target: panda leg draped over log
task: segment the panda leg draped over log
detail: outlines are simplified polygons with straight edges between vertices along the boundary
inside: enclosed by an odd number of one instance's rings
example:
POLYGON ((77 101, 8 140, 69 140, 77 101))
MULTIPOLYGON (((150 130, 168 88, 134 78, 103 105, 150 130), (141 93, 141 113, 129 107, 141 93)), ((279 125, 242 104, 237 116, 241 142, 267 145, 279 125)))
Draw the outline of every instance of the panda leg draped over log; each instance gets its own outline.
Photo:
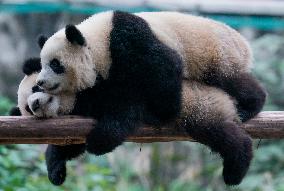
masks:
MULTIPOLYGON (((223 160, 224 169, 223 170, 223 175, 225 183, 229 185, 239 184, 245 175, 249 167, 253 155, 252 150, 252 142, 250 136, 240 128, 240 121, 235 104, 235 100, 221 90, 203 84, 195 81, 184 80, 182 83, 181 111, 176 122, 180 125, 185 128, 189 135, 194 139, 202 144, 206 145, 215 152, 219 153, 223 160)), ((36 116, 43 117, 42 113, 47 113, 51 116, 69 114, 99 117, 101 100, 105 96, 101 93, 105 83, 103 79, 98 77, 98 83, 93 87, 77 92, 76 97, 72 94, 63 95, 65 94, 51 95, 46 93, 36 84, 35 80, 39 70, 33 68, 40 68, 40 59, 33 59, 25 62, 24 67, 25 77, 22 81, 19 87, 18 96, 20 110, 23 115, 30 115, 35 114, 36 116), (91 99, 95 94, 97 99, 91 99), (50 97, 53 97, 50 102, 50 97), (31 71, 27 73, 25 71, 31 71)), ((86 151, 85 143, 78 145, 70 145, 64 146, 48 145, 46 153, 46 161, 49 179, 54 185, 59 185, 64 182, 66 175, 66 162, 77 157, 86 151)))

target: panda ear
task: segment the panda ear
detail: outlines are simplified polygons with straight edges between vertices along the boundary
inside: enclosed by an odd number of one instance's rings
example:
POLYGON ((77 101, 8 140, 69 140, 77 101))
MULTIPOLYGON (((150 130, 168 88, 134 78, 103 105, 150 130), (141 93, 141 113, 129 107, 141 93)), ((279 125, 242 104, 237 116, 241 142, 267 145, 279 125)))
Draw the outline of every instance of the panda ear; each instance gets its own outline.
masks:
POLYGON ((68 25, 67 25, 65 29, 65 33, 67 40, 73 44, 77 44, 81 46, 86 46, 86 42, 85 39, 82 34, 76 27, 76 26, 70 24, 68 25))
POLYGON ((12 116, 21 116, 21 113, 19 107, 15 107, 11 108, 11 110, 9 111, 9 115, 12 116))
POLYGON ((44 45, 48 38, 46 36, 42 35, 41 34, 38 38, 38 44, 40 48, 41 49, 42 49, 44 45))
POLYGON ((36 72, 40 72, 41 68, 41 65, 40 58, 30 58, 26 60, 23 65, 23 73, 27 75, 31 75, 31 74, 36 72))

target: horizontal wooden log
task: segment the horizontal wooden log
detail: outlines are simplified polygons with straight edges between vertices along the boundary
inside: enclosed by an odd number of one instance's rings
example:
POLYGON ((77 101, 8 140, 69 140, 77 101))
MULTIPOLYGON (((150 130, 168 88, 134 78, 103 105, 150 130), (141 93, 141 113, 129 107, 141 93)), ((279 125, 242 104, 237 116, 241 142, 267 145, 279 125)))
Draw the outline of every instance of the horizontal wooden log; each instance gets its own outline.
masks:
MULTIPOLYGON (((85 142, 85 137, 92 128, 95 127, 96 121, 93 119, 75 116, 65 116, 57 118, 41 120, 33 117, 20 117, 4 116, 0 118, 0 144, 77 144, 85 142)), ((262 112, 257 117, 242 125, 242 128, 248 132, 253 138, 272 139, 284 138, 284 111, 282 112, 262 112)), ((132 142, 144 143, 157 142, 180 141, 193 141, 185 132, 183 128, 177 122, 163 127, 154 127, 144 126, 126 140, 132 142)))

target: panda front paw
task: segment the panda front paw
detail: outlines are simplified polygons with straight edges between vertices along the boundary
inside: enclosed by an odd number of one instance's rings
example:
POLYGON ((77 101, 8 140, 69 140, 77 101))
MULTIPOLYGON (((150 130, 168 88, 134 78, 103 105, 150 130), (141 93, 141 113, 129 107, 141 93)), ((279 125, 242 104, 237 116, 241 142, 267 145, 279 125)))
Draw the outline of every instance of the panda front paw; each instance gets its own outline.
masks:
POLYGON ((53 168, 49 168, 48 171, 48 177, 51 183, 57 186, 58 186, 64 183, 66 176, 66 162, 64 161, 56 161, 58 162, 51 167, 53 168))

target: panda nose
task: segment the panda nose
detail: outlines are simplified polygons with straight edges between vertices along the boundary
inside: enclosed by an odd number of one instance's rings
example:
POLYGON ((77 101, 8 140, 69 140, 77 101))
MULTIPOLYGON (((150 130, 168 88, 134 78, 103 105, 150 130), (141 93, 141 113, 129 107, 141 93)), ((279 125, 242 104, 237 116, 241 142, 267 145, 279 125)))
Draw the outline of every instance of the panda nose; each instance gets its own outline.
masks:
POLYGON ((35 100, 32 104, 32 110, 35 112, 38 108, 39 110, 40 104, 38 98, 37 100, 35 100))
POLYGON ((46 83, 45 82, 44 80, 39 80, 37 83, 38 86, 41 86, 46 83))

